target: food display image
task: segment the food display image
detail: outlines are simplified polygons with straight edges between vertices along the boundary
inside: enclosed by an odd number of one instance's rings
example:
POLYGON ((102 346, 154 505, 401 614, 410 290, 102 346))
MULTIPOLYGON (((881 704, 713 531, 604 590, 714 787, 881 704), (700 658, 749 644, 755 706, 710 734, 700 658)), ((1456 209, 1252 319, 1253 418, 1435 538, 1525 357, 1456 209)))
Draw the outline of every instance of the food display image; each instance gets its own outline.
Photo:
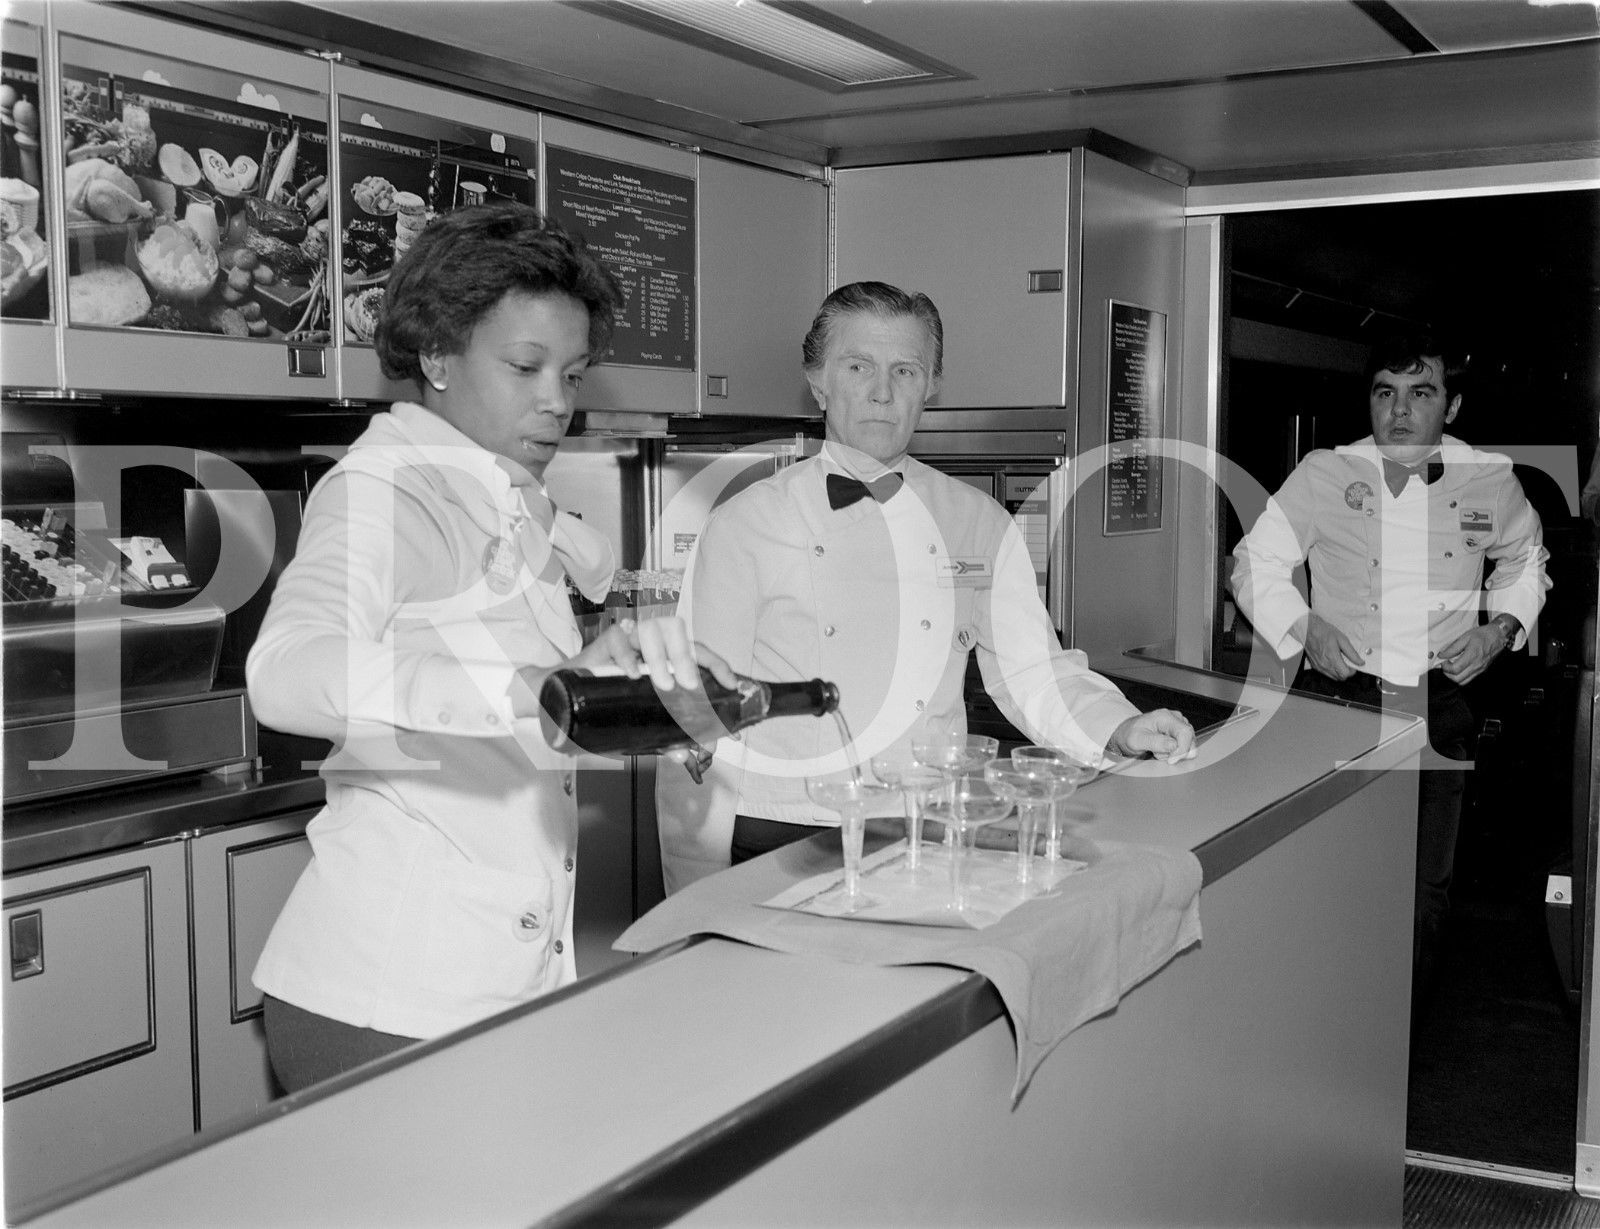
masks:
POLYGON ((49 260, 42 192, 36 62, 27 57, 6 55, 0 84, 0 317, 43 319, 49 315, 47 277, 49 260))
POLYGON ((434 216, 461 205, 479 203, 491 195, 536 204, 535 180, 528 169, 537 166, 537 148, 533 142, 467 127, 443 118, 408 112, 342 98, 339 155, 344 196, 340 253, 343 297, 340 314, 345 341, 369 345, 373 338, 389 273, 434 216))
POLYGON ((321 344, 330 341, 328 294, 329 235, 326 139, 323 125, 252 105, 68 67, 64 72, 64 196, 70 257, 68 319, 72 325, 150 329, 321 344))

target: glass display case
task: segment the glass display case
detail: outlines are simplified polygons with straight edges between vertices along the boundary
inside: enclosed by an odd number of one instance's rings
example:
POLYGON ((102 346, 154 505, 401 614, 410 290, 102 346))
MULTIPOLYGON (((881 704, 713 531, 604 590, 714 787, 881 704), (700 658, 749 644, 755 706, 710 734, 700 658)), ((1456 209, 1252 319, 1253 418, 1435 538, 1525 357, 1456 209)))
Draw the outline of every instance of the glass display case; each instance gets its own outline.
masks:
POLYGON ((48 152, 41 143, 41 36, 39 26, 15 18, 27 15, 33 6, 18 6, 0 24, 0 347, 4 353, 0 380, 8 387, 55 389, 59 384, 49 272, 49 212, 46 207, 48 152))
POLYGON ((329 263, 331 230, 327 148, 327 64, 106 7, 65 6, 59 14, 60 183, 66 224, 65 381, 72 390, 135 389, 194 394, 331 397, 329 263))
POLYGON ((539 115, 339 65, 335 67, 334 85, 338 98, 339 267, 336 276, 339 310, 341 393, 348 398, 386 401, 417 396, 414 388, 384 378, 371 343, 389 271, 431 217, 456 207, 501 198, 537 205, 539 115))

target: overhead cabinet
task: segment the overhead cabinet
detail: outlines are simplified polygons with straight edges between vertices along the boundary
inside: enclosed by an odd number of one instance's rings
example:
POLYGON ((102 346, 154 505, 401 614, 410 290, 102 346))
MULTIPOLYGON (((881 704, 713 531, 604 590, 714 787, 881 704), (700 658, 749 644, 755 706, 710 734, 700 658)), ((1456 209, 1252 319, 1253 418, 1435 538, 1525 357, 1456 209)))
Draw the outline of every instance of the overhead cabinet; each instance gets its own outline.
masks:
POLYGON ((328 219, 328 67, 325 62, 199 31, 104 5, 60 5, 56 11, 59 40, 61 183, 66 268, 63 382, 69 389, 332 399, 335 384, 327 353, 331 338, 326 278, 331 224, 328 219))
POLYGON ((699 410, 703 415, 818 416, 801 370, 801 343, 827 288, 827 190, 823 183, 703 155, 699 160, 701 353, 699 410))
POLYGON ((341 395, 351 400, 415 400, 419 391, 409 382, 390 381, 382 374, 372 339, 390 270, 430 218, 459 206, 505 199, 536 206, 540 115, 336 64, 333 79, 338 102, 338 190, 334 208, 341 257, 334 271, 341 395))
POLYGON ((1062 406, 1074 392, 1068 379, 1076 367, 1076 257, 1072 212, 1073 155, 1062 153, 842 169, 836 179, 836 285, 874 279, 928 295, 940 311, 945 332, 944 377, 935 405, 960 408, 1062 406))
POLYGON ((546 212, 583 236, 621 284, 625 299, 609 356, 586 374, 579 396, 579 409, 691 415, 697 411, 696 327, 700 297, 696 263, 699 197, 695 155, 689 151, 547 116, 543 122, 541 189, 546 212))

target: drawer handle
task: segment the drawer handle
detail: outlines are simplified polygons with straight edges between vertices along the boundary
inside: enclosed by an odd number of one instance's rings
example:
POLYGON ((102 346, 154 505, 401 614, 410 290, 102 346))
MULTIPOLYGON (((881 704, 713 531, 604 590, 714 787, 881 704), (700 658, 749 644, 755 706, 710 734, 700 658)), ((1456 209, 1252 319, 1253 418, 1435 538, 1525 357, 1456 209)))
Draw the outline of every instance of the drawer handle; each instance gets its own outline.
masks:
POLYGON ((11 965, 11 980, 18 980, 40 974, 44 971, 42 943, 42 916, 39 910, 10 917, 11 965))

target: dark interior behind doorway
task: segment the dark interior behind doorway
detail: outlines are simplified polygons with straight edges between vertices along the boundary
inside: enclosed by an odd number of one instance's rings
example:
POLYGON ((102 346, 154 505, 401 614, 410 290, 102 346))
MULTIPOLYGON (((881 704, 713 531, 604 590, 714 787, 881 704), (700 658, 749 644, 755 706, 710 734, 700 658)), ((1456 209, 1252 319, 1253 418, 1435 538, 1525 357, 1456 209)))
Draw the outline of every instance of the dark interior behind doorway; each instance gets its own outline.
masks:
MULTIPOLYGON (((1234 215, 1226 223, 1227 294, 1222 451, 1271 492, 1307 451, 1357 439, 1369 432, 1360 369, 1372 338, 1386 331, 1423 325, 1453 333, 1472 356, 1473 384, 1452 432, 1478 446, 1552 445, 1569 449, 1580 484, 1595 451, 1600 401, 1600 192, 1551 192, 1234 215)), ((1576 487, 1532 467, 1518 472, 1544 522, 1553 586, 1541 621, 1539 654, 1505 658, 1471 689, 1482 738, 1458 850, 1447 974, 1414 1042, 1407 1146, 1420 1151, 1559 1173, 1572 1173, 1576 1115, 1578 1026, 1574 978, 1558 959, 1543 895, 1548 874, 1571 870, 1574 856, 1572 727, 1585 623, 1595 609, 1595 531, 1575 517, 1576 487)), ((1228 555, 1259 508, 1224 509, 1214 660, 1224 669, 1251 670, 1249 632, 1225 595, 1228 555)))

